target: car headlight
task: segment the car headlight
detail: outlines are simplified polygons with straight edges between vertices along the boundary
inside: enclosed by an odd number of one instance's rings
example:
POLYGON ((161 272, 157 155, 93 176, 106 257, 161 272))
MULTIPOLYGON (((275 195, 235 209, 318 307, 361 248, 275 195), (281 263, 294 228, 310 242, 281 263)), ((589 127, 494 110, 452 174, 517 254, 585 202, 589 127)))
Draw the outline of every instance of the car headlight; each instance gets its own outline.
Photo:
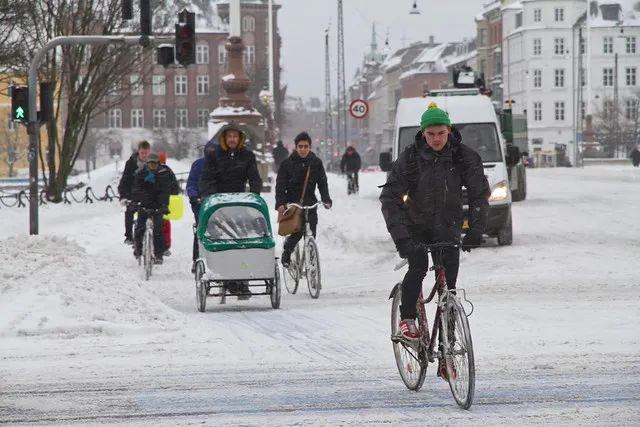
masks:
POLYGON ((490 202, 495 201, 501 201, 505 200, 508 196, 510 190, 507 181, 501 181, 493 187, 489 199, 490 202))

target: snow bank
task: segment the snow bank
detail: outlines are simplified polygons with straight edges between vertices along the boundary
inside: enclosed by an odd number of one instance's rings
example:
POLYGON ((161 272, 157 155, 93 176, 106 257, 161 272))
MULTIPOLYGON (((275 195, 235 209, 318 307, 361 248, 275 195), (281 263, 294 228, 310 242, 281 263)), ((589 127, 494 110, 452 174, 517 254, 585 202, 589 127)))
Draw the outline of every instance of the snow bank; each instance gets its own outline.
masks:
POLYGON ((75 242, 58 237, 31 236, 27 237, 11 237, 0 241, 0 336, 10 336, 55 335, 71 337, 83 334, 111 334, 118 335, 124 332, 162 330, 170 329, 178 319, 176 313, 156 298, 153 291, 153 281, 143 282, 140 276, 135 276, 109 258, 89 254, 75 242))

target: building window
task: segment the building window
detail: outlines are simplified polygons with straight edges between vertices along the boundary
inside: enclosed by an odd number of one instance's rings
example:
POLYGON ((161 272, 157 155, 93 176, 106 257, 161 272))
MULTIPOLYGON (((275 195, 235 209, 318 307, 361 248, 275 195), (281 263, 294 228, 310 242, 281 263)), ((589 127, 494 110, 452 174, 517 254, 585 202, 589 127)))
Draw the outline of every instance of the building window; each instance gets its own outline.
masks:
POLYGON ((563 22, 564 20, 564 8, 555 8, 554 10, 555 18, 555 22, 563 22))
POLYGON ((209 116, 209 110, 205 109, 198 109, 197 112, 197 127, 202 128, 207 127, 209 116))
MULTIPOLYGON (((532 141, 532 145, 542 145, 543 143, 543 139, 541 138, 533 138, 532 141)), ((539 148, 535 150, 540 150, 539 148)))
POLYGON ((606 54, 612 54, 613 52, 613 37, 611 36, 607 36, 603 37, 603 53, 606 54))
POLYGON ((479 31, 479 46, 481 47, 486 46, 487 38, 487 29, 485 28, 481 28, 479 31))
POLYGON ((522 26, 522 12, 520 12, 515 15, 515 28, 518 28, 522 26))
POLYGON ((253 64, 255 61, 255 46, 253 45, 247 45, 243 53, 243 59, 245 64, 253 64))
POLYGON ((131 127, 134 128, 143 128, 144 126, 144 110, 142 109, 132 109, 131 112, 131 127))
POLYGON ((613 68, 604 68, 603 71, 603 86, 613 86, 614 82, 614 72, 613 68))
POLYGON ((542 121, 542 103, 540 102, 534 102, 533 105, 534 121, 542 121))
POLYGON ((121 128, 122 126, 122 111, 119 109, 112 109, 108 111, 108 127, 111 128, 121 128))
POLYGON ((534 22, 541 22, 542 20, 542 10, 539 8, 535 9, 534 10, 534 22))
POLYGON ((152 93, 153 95, 162 96, 166 94, 166 81, 165 76, 161 75, 154 75, 152 78, 152 93))
POLYGON ((541 55, 542 47, 542 40, 539 38, 535 38, 537 39, 533 39, 533 55, 535 56, 539 56, 541 55))
POLYGON ((563 88, 565 84, 565 70, 563 69, 555 69, 554 72, 555 79, 554 80, 554 87, 559 88, 563 88))
POLYGON ((154 109, 153 112, 153 127, 156 128, 165 128, 166 126, 166 110, 164 109, 154 109))
POLYGON ((604 119, 608 119, 613 117, 614 113, 614 105, 612 100, 604 100, 603 103, 603 111, 602 115, 604 119))
POLYGON ((223 65, 226 61, 227 55, 227 53, 224 41, 218 45, 218 63, 223 65))
POLYGON ((197 95, 208 95, 209 93, 209 76, 207 75, 198 75, 197 78, 197 95))
POLYGON ((209 46, 206 44, 197 44, 196 47, 196 64, 208 64, 209 62, 209 46))
POLYGON ((542 86, 542 70, 540 69, 537 69, 533 70, 533 87, 536 88, 541 88, 542 86))
POLYGON ((636 68, 634 67, 629 67, 627 68, 626 69, 626 85, 629 86, 636 86, 636 68))
POLYGON ((638 118, 638 100, 636 99, 627 99, 626 101, 625 118, 628 120, 636 121, 638 118))
POLYGON ((140 74, 132 74, 131 76, 130 74, 131 95, 134 96, 142 96, 144 93, 144 89, 140 74))
POLYGON ((187 76, 185 75, 176 75, 175 78, 175 95, 187 95, 187 76))
POLYGON ((631 37, 626 37, 626 53, 631 54, 635 54, 636 52, 636 37, 634 36, 629 36, 631 37))
POLYGON ((555 120, 558 121, 564 121, 565 119, 565 102, 561 101, 557 102, 555 102, 555 120))
POLYGON ((187 128, 188 126, 188 110, 186 109, 177 109, 176 112, 176 122, 175 124, 176 128, 187 128))
POLYGON ((255 18, 251 16, 244 16, 242 19, 242 31, 245 32, 254 32, 255 30, 255 18))
POLYGON ((554 51, 555 55, 562 55, 565 53, 564 42, 564 38, 560 37, 561 38, 554 38, 554 51))

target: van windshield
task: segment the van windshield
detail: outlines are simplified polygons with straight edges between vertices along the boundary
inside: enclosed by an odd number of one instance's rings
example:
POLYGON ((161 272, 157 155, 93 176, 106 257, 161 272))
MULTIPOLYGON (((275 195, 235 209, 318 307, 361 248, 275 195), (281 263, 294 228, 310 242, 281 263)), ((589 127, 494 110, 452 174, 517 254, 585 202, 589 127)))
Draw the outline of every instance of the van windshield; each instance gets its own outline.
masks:
MULTIPOLYGON (((501 151, 496 126, 492 123, 468 123, 466 124, 454 124, 455 128, 461 133, 463 143, 477 152, 481 157, 483 162, 502 162, 501 151)), ((413 127, 405 127, 400 129, 399 142, 399 154, 408 146, 414 142, 415 136, 419 130, 418 126, 413 127)))

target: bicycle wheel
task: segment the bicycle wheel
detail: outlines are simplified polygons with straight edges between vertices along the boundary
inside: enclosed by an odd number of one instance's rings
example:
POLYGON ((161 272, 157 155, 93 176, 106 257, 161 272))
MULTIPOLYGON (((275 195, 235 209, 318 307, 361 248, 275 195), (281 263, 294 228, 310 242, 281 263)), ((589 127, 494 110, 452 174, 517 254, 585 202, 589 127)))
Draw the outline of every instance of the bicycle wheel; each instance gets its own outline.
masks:
POLYGON ((152 255, 153 252, 152 237, 151 233, 145 233, 143 244, 143 255, 144 261, 145 277, 148 281, 152 273, 152 266, 153 262, 152 255))
POLYGON ((283 267, 283 277, 286 289, 291 294, 295 294, 297 291, 300 278, 299 269, 300 258, 299 253, 297 245, 296 248, 291 255, 291 260, 288 268, 283 267))
POLYGON ((270 290, 270 294, 271 304, 273 309, 277 309, 280 307, 281 299, 281 285, 280 274, 279 269, 277 264, 275 265, 274 278, 270 290))
POLYGON ((319 253, 314 238, 309 238, 307 243, 306 266, 306 275, 307 283, 310 295, 313 299, 317 299, 319 297, 321 286, 321 275, 319 253))
POLYGON ((407 388, 411 390, 418 391, 422 386, 426 375, 427 365, 427 361, 422 342, 410 343, 404 340, 399 329, 401 297, 402 293, 401 285, 399 285, 392 302, 391 323, 391 337, 396 364, 400 375, 407 388))
POLYGON ((464 409, 468 409, 471 405, 473 400, 475 387, 475 367, 472 340, 467 317, 462 305, 454 295, 449 294, 442 319, 443 323, 443 339, 444 353, 451 392, 458 405, 464 409))
POLYGON ((204 275, 204 265, 202 261, 197 261, 195 268, 195 272, 194 274, 196 287, 197 307, 198 311, 204 312, 206 308, 206 300, 208 293, 207 285, 202 278, 204 275))

